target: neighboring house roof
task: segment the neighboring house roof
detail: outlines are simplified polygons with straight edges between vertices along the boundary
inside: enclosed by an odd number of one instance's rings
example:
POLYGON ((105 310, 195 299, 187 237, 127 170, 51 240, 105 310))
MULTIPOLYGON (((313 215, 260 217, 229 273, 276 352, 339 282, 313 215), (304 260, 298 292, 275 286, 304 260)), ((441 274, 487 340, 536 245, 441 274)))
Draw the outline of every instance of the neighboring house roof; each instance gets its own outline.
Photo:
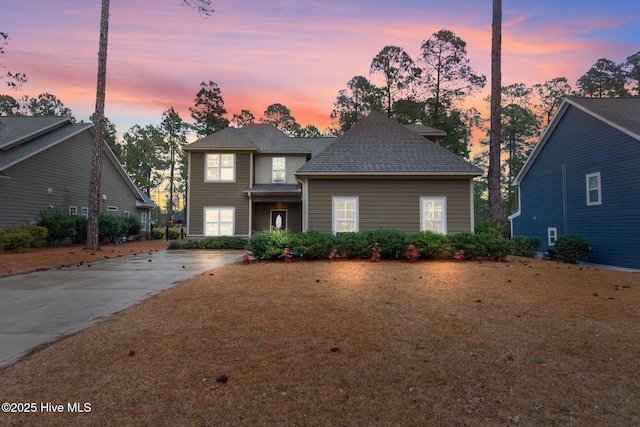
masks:
MULTIPOLYGON (((3 171, 64 141, 80 133, 89 129, 94 133, 94 127, 92 123, 73 123, 69 117, 47 116, 21 116, 19 117, 0 117, 0 173, 6 176, 3 171)), ((152 208, 157 205, 137 186, 126 172, 109 146, 105 142, 104 149, 106 156, 116 167, 119 173, 131 189, 136 198, 136 206, 146 208, 152 208)))
POLYGON ((575 107, 597 119, 630 136, 640 141, 640 97, 606 98, 588 98, 566 97, 553 118, 541 136, 538 142, 527 159, 520 172, 516 177, 513 183, 514 186, 519 186, 521 182, 543 148, 567 109, 571 106, 575 107))
POLYGON ((68 118, 63 117, 39 116, 35 117, 29 116, 22 117, 0 117, 0 146, 5 147, 0 150, 0 171, 8 168, 53 146, 72 137, 77 134, 92 127, 92 123, 81 123, 75 124, 68 118), (22 137, 18 136, 20 131, 24 132, 22 137))
POLYGON ((414 131, 377 112, 372 112, 341 136, 337 138, 324 150, 301 167, 296 174, 302 175, 345 174, 375 174, 464 175, 477 176, 483 173, 481 169, 421 136, 414 131))
POLYGON ((323 150, 331 142, 332 138, 292 138, 270 124, 252 124, 239 128, 230 127, 223 129, 184 147, 185 151, 225 150, 242 151, 254 151, 264 153, 310 154, 314 155, 323 150))
POLYGON ((56 128, 72 122, 69 117, 51 116, 13 116, 9 117, 0 117, 0 150, 7 150, 17 145, 19 145, 44 133, 48 132, 56 128))

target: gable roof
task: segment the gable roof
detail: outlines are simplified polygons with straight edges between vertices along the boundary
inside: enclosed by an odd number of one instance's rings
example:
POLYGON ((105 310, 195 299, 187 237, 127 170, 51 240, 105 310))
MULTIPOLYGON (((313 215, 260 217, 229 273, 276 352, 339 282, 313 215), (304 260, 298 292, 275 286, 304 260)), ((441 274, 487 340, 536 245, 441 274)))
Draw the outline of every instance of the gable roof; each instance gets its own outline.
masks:
POLYGON ((324 150, 296 171, 298 175, 347 174, 378 174, 459 175, 477 176, 483 174, 481 169, 423 137, 411 129, 404 126, 378 112, 372 112, 341 136, 337 138, 324 150))
POLYGON ((184 147, 185 151, 231 150, 236 151, 252 151, 264 153, 316 154, 323 150, 333 138, 292 138, 270 124, 252 124, 239 128, 228 127, 205 137, 184 147))
POLYGON ((604 98, 590 98, 566 97, 563 101, 553 118, 543 133, 517 176, 513 182, 514 187, 519 185, 541 151, 568 108, 572 106, 626 134, 639 141, 640 141, 640 97, 604 98))
MULTIPOLYGON (((69 117, 47 116, 20 116, 18 117, 0 117, 0 174, 5 175, 3 171, 64 141, 89 129, 93 134, 95 130, 92 123, 73 123, 69 117)), ((138 207, 147 207, 152 208, 156 206, 149 196, 138 187, 124 169, 110 147, 105 142, 104 151, 107 159, 113 163, 117 170, 136 198, 138 207)))

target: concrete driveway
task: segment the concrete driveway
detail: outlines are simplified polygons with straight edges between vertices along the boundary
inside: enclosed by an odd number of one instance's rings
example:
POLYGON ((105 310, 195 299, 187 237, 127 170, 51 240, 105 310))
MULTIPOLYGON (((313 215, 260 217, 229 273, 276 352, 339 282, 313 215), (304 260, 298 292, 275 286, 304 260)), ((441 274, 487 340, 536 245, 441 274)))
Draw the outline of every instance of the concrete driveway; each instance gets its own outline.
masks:
POLYGON ((0 367, 10 365, 34 347, 86 328, 104 318, 144 300, 182 281, 208 270, 240 260, 245 251, 232 250, 198 251, 170 250, 141 255, 117 258, 66 268, 0 278, 0 367))

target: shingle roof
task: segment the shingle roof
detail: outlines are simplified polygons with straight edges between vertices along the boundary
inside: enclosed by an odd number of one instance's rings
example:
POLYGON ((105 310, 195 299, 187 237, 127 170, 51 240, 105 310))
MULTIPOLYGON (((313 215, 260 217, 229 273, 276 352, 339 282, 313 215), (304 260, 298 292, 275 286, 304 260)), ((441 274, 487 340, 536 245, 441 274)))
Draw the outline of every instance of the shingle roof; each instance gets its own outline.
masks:
POLYGON ((411 130, 378 112, 372 112, 343 135, 335 140, 325 149, 298 170, 297 174, 424 174, 447 174, 482 175, 481 169, 428 140, 411 130))
POLYGON ((333 138, 292 138, 270 124, 252 124, 239 128, 225 128, 184 147, 185 151, 207 149, 230 150, 252 150, 267 153, 298 153, 314 155, 326 148, 333 138))
POLYGON ((600 118, 611 123, 619 126, 635 134, 640 136, 640 97, 608 98, 586 98, 568 97, 567 101, 579 107, 588 110, 600 118))
MULTIPOLYGON (((68 120, 58 121, 60 120, 40 120, 44 118, 51 118, 48 116, 41 117, 19 117, 27 120, 14 121, 5 119, 14 119, 18 117, 3 117, 0 122, 4 122, 3 127, 0 133, 6 132, 11 135, 12 140, 18 142, 11 144, 12 149, 9 149, 0 156, 0 171, 5 169, 45 150, 93 126, 91 123, 72 123, 68 120), (18 132, 12 128, 15 123, 19 128, 26 132, 23 138, 17 137, 18 132), (49 125, 53 122, 65 125, 58 127, 49 125), (34 123, 30 125, 27 122, 33 119, 34 123), (47 125, 47 127, 39 127, 38 124, 47 125)), ((5 141, 0 135, 0 140, 5 141)))
POLYGON ((5 150, 34 138, 47 131, 71 122, 71 118, 56 116, 12 116, 10 117, 0 117, 0 150, 5 150))

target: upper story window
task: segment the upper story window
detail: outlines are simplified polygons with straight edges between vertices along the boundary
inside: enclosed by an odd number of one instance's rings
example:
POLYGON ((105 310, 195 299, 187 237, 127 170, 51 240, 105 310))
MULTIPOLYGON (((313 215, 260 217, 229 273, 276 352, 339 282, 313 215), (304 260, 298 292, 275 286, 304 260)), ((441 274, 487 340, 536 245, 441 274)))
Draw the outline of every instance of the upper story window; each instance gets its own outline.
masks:
POLYGON ((588 174, 586 176, 586 190, 587 206, 596 205, 602 205, 601 182, 601 177, 599 172, 596 173, 588 174))
POLYGON ((205 157, 205 182, 235 182, 235 154, 219 154, 207 153, 205 157))
POLYGON ((286 159, 283 157, 272 157, 272 183, 286 183, 286 159))

